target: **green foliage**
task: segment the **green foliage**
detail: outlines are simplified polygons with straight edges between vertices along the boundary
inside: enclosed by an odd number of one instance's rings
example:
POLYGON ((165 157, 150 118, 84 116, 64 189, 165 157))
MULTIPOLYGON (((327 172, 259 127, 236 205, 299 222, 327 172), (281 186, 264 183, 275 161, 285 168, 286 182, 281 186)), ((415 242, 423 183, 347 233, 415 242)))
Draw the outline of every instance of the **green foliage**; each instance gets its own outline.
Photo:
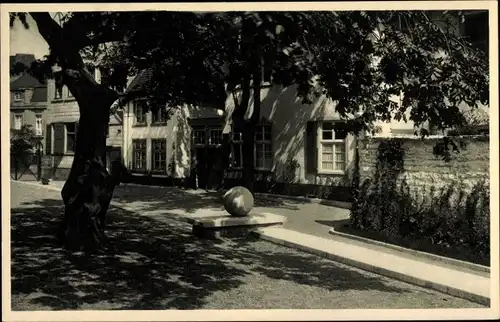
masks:
POLYGON ((176 147, 175 143, 176 142, 172 143, 172 147, 171 151, 173 152, 169 162, 168 161, 167 167, 167 171, 169 175, 173 177, 175 176, 176 162, 175 157, 176 159, 175 150, 176 152, 176 147))
POLYGON ((20 130, 11 129, 10 140, 10 144, 11 154, 17 155, 21 155, 28 154, 32 152, 36 144, 37 139, 33 130, 31 126, 27 125, 23 125, 20 130))
POLYGON ((400 180, 399 176, 404 170, 404 159, 405 149, 401 140, 397 139, 383 140, 378 147, 376 171, 373 177, 364 180, 355 191, 353 205, 351 211, 350 223, 353 228, 369 231, 376 231, 392 238, 402 238, 415 243, 425 242, 446 247, 465 248, 485 258, 489 258, 489 182, 485 180, 476 182, 473 186, 468 188, 463 181, 457 180, 439 188, 432 184, 423 186, 410 185, 405 179, 400 180))
POLYGON ((321 48, 323 53, 319 71, 322 84, 331 97, 339 102, 337 109, 344 116, 357 116, 351 123, 359 129, 371 130, 371 126, 375 120, 389 121, 393 118, 405 120, 405 111, 410 110, 410 120, 418 126, 428 121, 439 129, 450 128, 465 121, 458 107, 460 103, 464 102, 476 108, 478 102, 488 102, 488 69, 487 56, 479 50, 475 50, 451 28, 443 28, 437 19, 445 20, 447 27, 460 18, 460 12, 397 11, 399 12, 348 12, 340 14, 333 24, 332 41, 321 48), (390 101, 391 95, 399 95, 403 97, 401 106, 390 101), (407 22, 403 29, 392 22, 396 20, 407 22))
MULTIPOLYGON (((152 109, 167 106, 172 110, 183 104, 220 106, 232 89, 244 83, 263 66, 271 73, 271 83, 287 86, 295 84, 304 103, 311 102, 314 95, 324 93, 337 102, 337 110, 343 118, 348 119, 351 131, 374 130, 375 121, 406 120, 406 112, 410 111, 409 119, 418 127, 428 121, 438 129, 454 128, 466 122, 459 107, 463 102, 474 108, 480 103, 489 104, 488 54, 476 49, 465 39, 458 35, 457 24, 464 16, 461 11, 429 11, 249 12, 190 12, 144 11, 139 12, 77 12, 66 14, 61 20, 66 42, 71 42, 82 56, 98 60, 98 64, 107 71, 110 88, 123 87, 127 77, 145 69, 151 70, 151 78, 140 95, 147 97, 152 109), (393 95, 402 97, 402 104, 396 104, 392 99, 393 95)), ((38 74, 49 73, 47 66, 57 63, 65 57, 58 57, 52 53, 42 62, 38 62, 38 74)), ((11 24, 17 18, 26 25, 26 15, 22 13, 11 13, 11 24)), ((420 135, 427 135, 426 130, 422 130, 420 135)))
POLYGON ((489 258, 490 245, 489 238, 490 211, 489 206, 489 184, 486 180, 478 182, 469 190, 459 182, 453 183, 440 189, 430 186, 418 188, 409 186, 406 181, 401 182, 398 188, 386 183, 391 179, 382 176, 378 182, 366 180, 363 184, 357 197, 351 215, 351 225, 355 228, 364 230, 381 232, 392 237, 403 238, 415 242, 422 241, 445 247, 465 248, 484 258, 489 258))

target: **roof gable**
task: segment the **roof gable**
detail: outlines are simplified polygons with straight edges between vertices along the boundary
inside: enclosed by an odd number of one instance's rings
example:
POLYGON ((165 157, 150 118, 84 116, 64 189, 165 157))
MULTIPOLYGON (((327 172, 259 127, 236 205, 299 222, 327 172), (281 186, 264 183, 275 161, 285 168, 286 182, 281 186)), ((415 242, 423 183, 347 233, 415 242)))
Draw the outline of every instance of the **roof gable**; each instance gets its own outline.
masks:
POLYGON ((128 87, 126 91, 127 93, 134 92, 138 92, 144 89, 143 88, 143 87, 147 81, 151 78, 152 74, 152 70, 150 69, 146 69, 141 71, 140 71, 138 75, 132 80, 128 87))
POLYGON ((47 87, 36 87, 34 90, 33 97, 32 95, 31 102, 37 102, 41 103, 43 102, 47 102, 47 87))
POLYGON ((21 76, 13 80, 10 84, 10 89, 12 90, 16 90, 29 88, 42 87, 45 85, 43 84, 35 78, 27 73, 28 72, 24 72, 21 76))
POLYGON ((10 57, 10 68, 12 69, 15 65, 16 63, 20 63, 26 66, 26 67, 30 67, 32 63, 36 60, 34 55, 33 54, 29 54, 19 53, 18 54, 11 56, 10 57))

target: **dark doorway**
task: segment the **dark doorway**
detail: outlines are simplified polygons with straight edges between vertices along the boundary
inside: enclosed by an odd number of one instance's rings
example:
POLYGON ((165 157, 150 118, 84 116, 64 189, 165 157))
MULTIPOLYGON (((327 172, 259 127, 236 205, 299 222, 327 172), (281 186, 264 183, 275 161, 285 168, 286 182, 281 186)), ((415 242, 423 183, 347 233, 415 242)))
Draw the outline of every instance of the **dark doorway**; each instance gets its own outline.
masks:
POLYGON ((106 165, 108 169, 111 169, 111 165, 113 161, 117 160, 122 161, 121 158, 121 149, 122 148, 118 147, 107 146, 106 157, 106 165))
POLYGON ((196 162, 196 174, 198 183, 196 187, 203 189, 216 189, 219 185, 218 170, 215 164, 218 158, 220 151, 220 147, 213 147, 210 146, 206 147, 201 147, 195 148, 196 162))
POLYGON ((194 188, 209 189, 218 189, 222 181, 222 168, 220 164, 220 150, 222 147, 222 131, 221 118, 211 120, 197 120, 192 122, 198 124, 191 124, 192 128, 192 155, 193 159, 192 178, 194 188))

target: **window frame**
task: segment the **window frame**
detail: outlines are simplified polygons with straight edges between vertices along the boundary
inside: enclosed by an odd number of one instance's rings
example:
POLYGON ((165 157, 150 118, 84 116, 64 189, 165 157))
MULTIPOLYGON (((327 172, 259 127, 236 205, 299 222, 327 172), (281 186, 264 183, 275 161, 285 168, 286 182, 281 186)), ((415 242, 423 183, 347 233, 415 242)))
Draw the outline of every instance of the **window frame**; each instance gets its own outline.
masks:
POLYGON ((139 172, 146 172, 147 170, 147 140, 145 139, 133 139, 132 142, 132 171, 139 172), (141 163, 144 167, 137 167, 136 158, 136 143, 140 144, 141 148, 141 163))
MULTIPOLYGON (((273 147, 272 138, 272 123, 266 122, 268 123, 259 123, 256 127, 269 128, 270 141, 265 139, 257 140, 257 132, 255 133, 253 150, 254 148, 254 170, 259 171, 266 171, 264 172, 272 171, 274 167, 273 147), (271 164, 269 168, 265 167, 257 167, 257 144, 265 144, 269 145, 271 153, 271 164)), ((231 141, 230 164, 229 168, 232 170, 239 170, 243 169, 243 143, 242 134, 239 132, 234 132, 234 126, 231 132, 231 141), (239 152, 241 165, 235 166, 233 162, 234 160, 234 155, 239 152), (239 135, 239 139, 235 139, 235 135, 239 135)), ((264 156, 263 164, 265 164, 265 158, 264 156)), ((262 154, 265 155, 265 149, 262 154)))
POLYGON ((23 91, 14 91, 14 102, 22 102, 23 100, 23 91), (19 96, 19 97, 16 96, 20 95, 19 96))
POLYGON ((23 125, 24 118, 22 113, 15 113, 14 116, 14 124, 13 128, 16 130, 21 130, 23 125), (20 120, 19 123, 19 127, 17 126, 17 122, 18 118, 20 120))
POLYGON ((167 166, 168 168, 167 159, 167 139, 159 138, 153 138, 155 139, 151 139, 151 171, 156 173, 160 173, 164 174, 167 173, 167 166), (156 154, 156 143, 160 143, 160 154, 158 155, 162 156, 163 160, 158 160, 164 163, 164 165, 163 169, 157 169, 156 166, 156 154), (162 147, 163 143, 165 145, 162 147))
POLYGON ((146 108, 145 110, 145 103, 142 101, 134 101, 133 104, 133 116, 134 114, 133 125, 135 127, 142 127, 147 126, 147 118, 148 112, 146 108), (138 118, 139 112, 138 114, 138 109, 140 109, 143 120, 142 122, 138 122, 138 118))
POLYGON ((204 147, 207 145, 208 141, 207 135, 207 131, 205 126, 193 126, 191 129, 191 138, 193 147, 197 148, 204 147), (203 138, 203 142, 201 143, 199 143, 195 140, 198 138, 203 138), (202 136, 196 136, 195 133, 202 133, 202 136))
POLYGON ((62 85, 58 86, 56 82, 55 86, 54 99, 55 100, 61 100, 63 97, 63 89, 64 85, 62 85))
POLYGON ((262 123, 257 125, 255 130, 254 145, 254 169, 258 171, 272 171, 274 164, 273 152, 272 137, 272 124, 268 123, 262 123), (262 143, 264 146, 268 145, 270 149, 271 153, 270 162, 271 164, 269 168, 265 166, 266 162, 265 152, 267 150, 264 148, 262 152, 264 157, 263 162, 263 166, 258 168, 257 163, 257 146, 262 143), (257 128, 261 128, 262 132, 262 139, 257 139, 257 128), (269 140, 265 140, 265 132, 267 128, 269 131, 269 140))
POLYGON ((342 121, 320 121, 317 125, 316 141, 317 143, 317 170, 318 174, 332 174, 345 175, 348 162, 348 146, 347 148, 348 141, 347 139, 350 134, 346 133, 346 137, 343 139, 335 139, 335 126, 339 124, 346 123, 342 121), (332 145, 333 164, 334 169, 324 169, 322 165, 323 161, 323 148, 325 144, 332 145), (336 147, 339 143, 343 143, 344 149, 344 170, 339 170, 335 169, 337 162, 335 158, 336 152, 336 147), (328 123, 332 123, 332 139, 323 139, 323 126, 328 123))
POLYGON ((220 147, 222 146, 223 136, 223 131, 222 127, 208 127, 207 129, 208 137, 207 135, 208 142, 206 139, 205 143, 208 144, 209 147, 220 147), (217 143, 213 143, 212 140, 213 138, 216 139, 217 139, 221 142, 217 143), (212 132, 220 134, 213 137, 212 138, 212 132))
POLYGON ((71 122, 73 123, 64 123, 65 129, 65 154, 69 154, 71 155, 75 153, 76 136, 77 130, 76 122, 71 122), (73 135, 73 144, 71 149, 68 148, 68 137, 69 135, 73 135), (69 132, 68 129, 68 125, 71 125, 69 124, 73 124, 74 128, 74 130, 73 132, 69 132))
POLYGON ((166 115, 166 111, 162 108, 158 108, 156 111, 156 112, 151 111, 151 125, 154 126, 166 125, 168 120, 166 115), (158 118, 159 113, 160 114, 164 117, 162 118, 158 118))
POLYGON ((230 159, 230 164, 229 169, 239 170, 243 168, 243 153, 242 149, 243 145, 242 134, 238 132, 231 131, 231 141, 230 146, 231 144, 230 159), (234 162, 234 155, 237 153, 235 152, 239 152, 240 158, 240 164, 239 166, 235 166, 233 160, 234 162), (239 139, 235 139, 235 134, 239 134, 239 139))
POLYGON ((43 119, 42 114, 38 113, 36 114, 35 115, 35 135, 38 136, 42 136, 43 134, 43 119), (38 120, 40 125, 39 132, 38 130, 38 120))

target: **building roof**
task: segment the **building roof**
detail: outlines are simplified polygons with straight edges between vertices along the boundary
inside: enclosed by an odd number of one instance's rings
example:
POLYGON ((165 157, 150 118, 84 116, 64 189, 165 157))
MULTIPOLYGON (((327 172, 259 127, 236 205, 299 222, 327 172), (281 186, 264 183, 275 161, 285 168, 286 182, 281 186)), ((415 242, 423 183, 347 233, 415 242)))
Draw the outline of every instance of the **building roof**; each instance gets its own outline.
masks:
POLYGON ((151 78, 152 74, 152 70, 150 69, 147 69, 140 71, 137 76, 133 79, 127 88, 126 92, 128 93, 133 92, 138 92, 142 90, 143 90, 143 85, 151 78))
POLYGON ((25 65, 26 67, 30 67, 32 63, 36 60, 34 55, 32 54, 18 53, 15 55, 10 56, 10 68, 12 69, 15 65, 17 63, 21 63, 25 65))
POLYGON ((48 94, 47 91, 47 87, 43 86, 45 87, 36 87, 34 90, 33 97, 32 95, 31 102, 47 102, 47 98, 48 94))
POLYGON ((30 88, 41 87, 45 86, 44 84, 26 72, 24 72, 20 77, 13 79, 13 80, 10 84, 10 90, 16 90, 30 88))

